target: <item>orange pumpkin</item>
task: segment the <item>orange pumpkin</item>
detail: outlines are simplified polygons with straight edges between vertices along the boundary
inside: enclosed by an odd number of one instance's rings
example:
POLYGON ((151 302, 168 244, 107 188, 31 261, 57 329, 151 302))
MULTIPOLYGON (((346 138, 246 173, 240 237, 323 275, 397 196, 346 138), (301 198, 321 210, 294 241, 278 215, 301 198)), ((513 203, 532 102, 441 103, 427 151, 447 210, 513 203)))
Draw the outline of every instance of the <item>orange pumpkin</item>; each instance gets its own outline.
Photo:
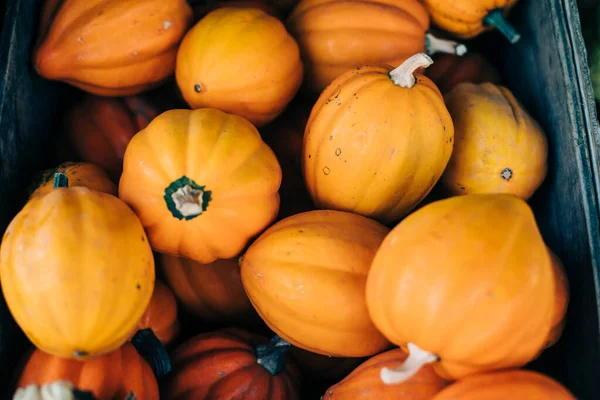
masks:
POLYGON ((404 219, 385 239, 374 258, 367 282, 366 295, 369 313, 378 329, 393 343, 401 346, 411 354, 405 365, 397 370, 382 369, 382 377, 386 383, 397 383, 407 379, 423 365, 433 363, 437 373, 447 379, 458 379, 476 373, 525 365, 540 353, 549 336, 554 316, 555 294, 554 274, 551 259, 539 231, 532 211, 525 201, 512 195, 492 194, 459 196, 429 204, 404 219))
POLYGON ((66 112, 66 135, 75 156, 82 160, 91 162, 103 168, 115 182, 118 182, 122 169, 124 152, 131 138, 140 130, 145 128, 158 114, 156 107, 140 97, 108 98, 87 95, 66 112))
POLYGON ((425 0, 423 1, 431 15, 432 21, 439 27, 447 31, 460 38, 469 39, 474 37, 486 31, 497 29, 513 44, 520 40, 520 35, 516 32, 514 28, 505 18, 518 0, 425 0))
POLYGON ((175 297, 169 288, 160 281, 156 281, 153 294, 149 304, 138 325, 138 330, 151 329, 157 338, 165 345, 170 344, 176 337, 179 333, 180 327, 177 311, 177 305, 175 297))
POLYGON ((281 113, 297 92, 302 81, 303 67, 300 57, 298 46, 279 20, 255 8, 245 8, 225 7, 212 11, 188 32, 182 42, 177 55, 176 74, 177 83, 184 98, 193 109, 207 107, 215 108, 244 117, 257 126, 261 126, 271 121, 281 113), (228 59, 223 59, 225 53, 228 59))
POLYGON ((506 371, 489 373, 472 376, 451 385, 435 396, 432 400, 502 400, 506 399, 517 400, 573 400, 577 399, 559 383, 549 377, 533 371, 519 370, 508 370, 506 371))
POLYGON ((224 399, 255 400, 298 399, 299 376, 294 364, 284 355, 290 345, 276 337, 268 344, 265 338, 236 329, 227 329, 196 336, 180 345, 172 355, 173 369, 161 393, 161 399, 170 400, 185 398, 200 400, 224 399))
POLYGON ((385 349, 389 343, 373 325, 367 311, 364 291, 367 274, 374 254, 389 230, 377 222, 358 215, 336 211, 312 211, 289 217, 271 226, 251 245, 241 260, 241 273, 243 285, 250 300, 259 314, 270 328, 285 340, 300 348, 319 354, 340 357, 360 357, 372 355, 385 349))
POLYGON ((202 264, 237 256, 250 239, 271 223, 277 215, 279 204, 278 190, 281 182, 281 170, 273 152, 262 140, 256 128, 244 118, 213 109, 167 111, 156 118, 133 138, 127 148, 124 159, 124 167, 119 186, 119 197, 133 208, 146 228, 153 249, 162 253, 187 257, 202 264))
POLYGON ((498 72, 491 62, 479 53, 470 53, 463 56, 458 56, 450 54, 442 54, 433 58, 434 62, 425 72, 425 75, 429 77, 438 87, 442 93, 447 93, 460 83, 466 82, 477 83, 483 83, 487 82, 499 84, 501 80, 498 72))
POLYGON ((439 91, 430 79, 420 74, 412 75, 418 68, 430 65, 432 60, 422 53, 412 57, 394 71, 390 67, 374 66, 357 68, 338 77, 321 95, 313 108, 305 131, 303 155, 303 170, 308 190, 317 208, 342 210, 360 214, 387 223, 403 217, 426 197, 444 171, 452 153, 454 132, 453 123, 439 91))
POLYGON ((159 400, 159 390, 157 381, 150 366, 138 353, 133 345, 128 343, 108 354, 85 361, 80 361, 53 356, 36 349, 29 358, 18 382, 18 388, 24 388, 32 384, 39 385, 44 385, 59 381, 67 381, 80 390, 90 391, 99 400, 125 399, 128 394, 133 392, 138 399, 153 400, 159 400))
POLYGON ((10 223, 3 237, 0 253, 0 277, 3 293, 11 313, 28 338, 41 350, 59 357, 81 359, 102 355, 117 349, 131 336, 150 301, 154 286, 154 258, 142 225, 129 207, 116 197, 82 187, 66 187, 65 175, 58 173, 54 190, 49 194, 32 198, 10 223))
POLYGON ((552 321, 552 329, 546 344, 545 348, 555 345, 561 337, 565 327, 567 313, 570 296, 570 291, 569 284, 565 269, 559 257, 550 249, 548 249, 552 261, 555 281, 555 296, 554 317, 552 321))
POLYGON ((117 196, 117 188, 104 171, 99 167, 93 164, 85 162, 65 162, 52 169, 41 172, 35 181, 34 189, 29 198, 44 196, 50 193, 54 190, 54 178, 56 173, 63 173, 67 178, 71 187, 75 187, 79 186, 106 193, 117 196))
POLYGON ((402 365, 408 356, 402 349, 395 349, 380 354, 371 358, 359 366, 340 382, 327 389, 321 400, 352 400, 360 398, 383 400, 409 399, 414 400, 428 400, 445 387, 445 381, 436 374, 431 366, 424 366, 418 373, 402 384, 394 385, 386 385, 381 379, 380 374, 381 368, 396 368, 402 365))
POLYGON ((192 20, 192 10, 185 0, 144 0, 132 2, 125 2, 118 0, 66 0, 58 4, 54 1, 48 1, 46 7, 53 11, 42 10, 42 16, 52 18, 50 23, 43 22, 42 26, 49 26, 35 51, 34 60, 37 72, 46 79, 64 81, 87 92, 103 96, 125 96, 139 93, 157 86, 168 78, 174 71, 177 47, 192 20))
POLYGON ((172 289, 175 295, 188 312, 204 320, 214 321, 247 322, 253 322, 259 319, 246 294, 242 285, 240 274, 240 269, 237 258, 222 260, 217 260, 209 264, 201 264, 188 259, 166 255, 161 255, 161 265, 165 280, 172 289))
POLYGON ((326 356, 314 353, 298 348, 294 347, 290 351, 301 371, 303 378, 311 381, 326 382, 336 381, 341 379, 347 375, 365 360, 365 357, 334 357, 326 356))
POLYGON ((225 7, 246 8, 257 8, 274 17, 279 18, 280 16, 280 11, 274 8, 274 6, 269 4, 263 0, 235 0, 233 1, 221 1, 214 3, 205 4, 201 3, 193 7, 195 21, 199 21, 210 12, 216 9, 225 7))
POLYGON ((445 96, 446 104, 454 122, 455 132, 455 142, 453 154, 440 181, 445 192, 451 195, 486 193, 506 193, 529 199, 543 182, 547 174, 548 146, 545 134, 538 123, 532 118, 508 89, 489 83, 477 85, 469 83, 461 83, 445 96))

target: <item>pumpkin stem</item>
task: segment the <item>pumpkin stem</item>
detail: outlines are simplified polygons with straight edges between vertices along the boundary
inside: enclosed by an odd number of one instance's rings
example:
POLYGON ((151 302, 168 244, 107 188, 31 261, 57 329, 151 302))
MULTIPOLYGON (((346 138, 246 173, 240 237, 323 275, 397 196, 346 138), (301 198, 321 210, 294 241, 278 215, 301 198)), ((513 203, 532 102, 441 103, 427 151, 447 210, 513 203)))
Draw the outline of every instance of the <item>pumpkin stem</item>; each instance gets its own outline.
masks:
POLYGON ((67 176, 63 173, 62 172, 58 172, 54 174, 53 187, 55 189, 60 188, 64 188, 68 187, 68 180, 67 176))
POLYGON ((508 39, 511 44, 517 43, 520 39, 520 34, 516 30, 504 17, 503 13, 503 9, 497 9, 490 12, 484 19, 485 24, 493 26, 497 29, 508 39))
POLYGON ((131 343, 142 357, 150 364, 157 378, 162 377, 170 372, 172 368, 171 362, 167 351, 151 329, 144 329, 138 331, 131 339, 131 343))
POLYGON ((292 346, 292 345, 277 335, 275 335, 268 344, 255 346, 255 354, 257 358, 257 363, 264 367, 273 377, 278 374, 284 369, 285 354, 292 346))
POLYGON ((421 349, 416 345, 412 343, 408 343, 409 356, 401 366, 395 369, 383 368, 380 373, 381 380, 387 385, 397 384, 402 383, 408 380, 413 376, 425 365, 438 361, 439 359, 436 355, 421 349))
POLYGON ((464 56, 467 52, 467 48, 464 44, 456 42, 456 41, 441 39, 428 32, 425 37, 425 50, 428 55, 433 55, 437 53, 453 54, 459 56, 464 56))
POLYGON ((211 191, 205 190, 205 186, 200 186, 192 180, 185 176, 184 176, 171 183, 165 190, 165 194, 164 198, 166 202, 167 207, 175 218, 189 220, 201 215, 206 210, 211 199, 211 191))
POLYGON ((414 76, 414 72, 419 68, 426 68, 433 64, 433 60, 427 55, 423 53, 419 53, 409 58, 401 65, 389 73, 389 76, 395 85, 405 88, 410 88, 414 87, 416 83, 416 79, 414 76))

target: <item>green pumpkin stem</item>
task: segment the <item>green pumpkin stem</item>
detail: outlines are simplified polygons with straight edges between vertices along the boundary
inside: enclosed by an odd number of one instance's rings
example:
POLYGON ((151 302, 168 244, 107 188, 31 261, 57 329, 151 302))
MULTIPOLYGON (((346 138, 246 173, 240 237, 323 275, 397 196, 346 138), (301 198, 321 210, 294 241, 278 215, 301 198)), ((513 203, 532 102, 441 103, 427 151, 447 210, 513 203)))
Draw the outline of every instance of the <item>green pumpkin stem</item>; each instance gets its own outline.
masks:
POLYGON ((520 39, 520 34, 516 30, 504 17, 503 13, 503 9, 497 9, 492 11, 485 17, 484 21, 487 25, 491 25, 497 29, 508 39, 511 44, 517 43, 520 39))
POLYGON ((157 378, 161 378, 170 372, 172 368, 171 362, 167 351, 163 345, 151 329, 144 329, 139 331, 131 338, 131 343, 142 357, 150 364, 157 378))
POLYGON ((273 377, 278 374, 284 369, 285 361, 285 354, 292 346, 292 345, 277 335, 275 335, 268 344, 260 345, 255 346, 255 354, 257 358, 257 363, 264 367, 273 377))
POLYGON ((205 212, 211 200, 212 192, 205 189, 205 186, 201 186, 186 176, 182 177, 174 181, 166 188, 164 197, 167 207, 174 217, 180 220, 190 220, 199 216, 205 212))
POLYGON ((55 189, 60 188, 64 188, 68 187, 68 180, 67 176, 63 173, 62 172, 58 172, 54 174, 53 187, 55 189))

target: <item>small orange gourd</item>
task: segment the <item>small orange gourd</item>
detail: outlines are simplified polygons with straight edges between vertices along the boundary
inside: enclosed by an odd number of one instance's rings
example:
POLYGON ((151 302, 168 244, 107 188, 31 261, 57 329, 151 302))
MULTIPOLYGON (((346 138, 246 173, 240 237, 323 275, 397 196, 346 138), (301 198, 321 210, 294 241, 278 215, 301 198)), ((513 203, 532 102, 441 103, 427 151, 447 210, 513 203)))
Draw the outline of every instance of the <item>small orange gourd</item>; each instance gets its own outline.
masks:
POLYGON ((247 118, 250 122, 259 127, 271 121, 281 113, 297 92, 302 81, 303 71, 298 45, 286 30, 282 22, 259 9, 250 8, 223 7, 210 12, 187 33, 178 50, 176 69, 176 80, 183 97, 193 109, 208 107, 215 108, 247 118), (225 54, 227 59, 223 60, 225 54))
POLYGON ((525 201, 515 196, 502 194, 460 196, 431 203, 408 216, 385 238, 373 261, 366 287, 367 304, 371 318, 379 330, 392 342, 410 353, 406 363, 395 370, 382 369, 382 377, 386 383, 394 384, 406 380, 423 365, 432 363, 437 373, 446 379, 453 380, 481 372, 522 366, 537 357, 546 344, 553 325, 555 310, 555 281, 552 261, 539 231, 532 211, 525 201))
POLYGON ((241 260, 241 274, 244 287, 252 304, 268 326, 281 337, 295 346, 319 354, 338 357, 360 357, 372 355, 385 349, 389 344, 372 323, 365 304, 365 283, 372 259, 379 245, 389 230, 377 222, 355 214, 337 211, 313 211, 295 215, 278 222, 265 231, 248 249, 241 260))
POLYGON ((151 329, 156 337, 160 340, 162 344, 167 345, 171 343, 177 336, 180 330, 180 324, 178 319, 177 306, 175 297, 169 288, 162 282, 156 280, 153 294, 149 304, 138 325, 138 330, 151 329))
POLYGON ((486 31, 497 29, 513 44, 519 41, 520 36, 514 28, 505 18, 518 0, 425 0, 423 1, 431 15, 432 21, 439 27, 447 31, 460 38, 467 39, 473 38, 486 31))
POLYGON ((570 298, 570 289, 568 280, 564 266, 558 256, 552 250, 548 248, 549 253, 552 261, 555 281, 555 297, 554 316, 552 322, 552 329, 546 344, 545 348, 555 345, 561 337, 565 327, 567 311, 570 298))
POLYGON ((33 197, 11 222, 4 234, 0 251, 0 278, 5 299, 11 313, 26 335, 36 347, 50 354, 65 358, 85 359, 105 354, 117 349, 132 335, 150 301, 154 286, 154 261, 152 252, 142 225, 131 209, 122 201, 111 195, 81 187, 67 187, 65 174, 56 173, 55 190, 44 196, 33 197))
POLYGON ((243 288, 240 273, 240 269, 237 258, 218 260, 208 264, 201 264, 186 258, 167 255, 161 255, 161 265, 165 280, 184 308, 192 314, 204 320, 213 321, 223 321, 234 322, 238 324, 245 322, 253 322, 259 319, 243 288))
POLYGON ((175 349, 172 356, 173 370, 162 388, 161 400, 175 400, 186 398, 197 400, 235 399, 244 400, 295 400, 299 398, 299 375, 296 367, 286 353, 290 345, 276 336, 269 342, 265 338, 237 329, 225 329, 199 335, 188 340, 175 349))
POLYGON ((177 47, 192 20, 192 10, 185 0, 146 0, 134 1, 108 0, 66 0, 61 2, 47 1, 41 16, 49 19, 42 22, 43 31, 34 55, 35 68, 42 77, 66 82, 87 92, 103 96, 125 96, 139 93, 157 86, 174 72, 177 47))
POLYGON ((397 385, 388 385, 383 382, 380 376, 381 368, 396 368, 402 365, 408 356, 402 349, 394 349, 377 355, 364 362, 341 381, 328 388, 321 400, 353 400, 362 398, 366 399, 389 400, 407 399, 414 400, 429 400, 446 386, 444 380, 436 374, 431 366, 427 365, 420 369, 418 373, 405 382, 397 385))
POLYGON ((434 64, 425 70, 425 75, 429 77, 438 87, 443 94, 448 92, 460 83, 469 82, 478 84, 487 82, 497 84, 501 82, 500 76, 494 65, 481 54, 471 52, 463 56, 459 56, 451 54, 441 54, 434 57, 434 64))
POLYGON ((548 148, 547 138, 539 124, 532 118, 508 89, 489 83, 478 84, 462 83, 445 95, 446 105, 454 122, 455 134, 454 152, 440 181, 444 191, 451 195, 486 193, 504 193, 513 194, 528 200, 543 182, 547 174, 548 148))
POLYGON ((52 169, 42 171, 37 178, 33 187, 34 189, 29 198, 44 196, 50 193, 54 190, 54 178, 56 173, 61 173, 65 175, 68 180, 70 187, 85 187, 97 191, 117 196, 117 187, 100 167, 88 162, 65 162, 52 169))
POLYGON ((454 133, 453 123, 439 90, 431 80, 415 71, 431 64, 431 59, 424 54, 416 54, 396 69, 380 66, 359 67, 338 77, 322 94, 313 108, 305 131, 303 154, 303 171, 308 189, 317 208, 342 210, 359 214, 387 223, 403 217, 425 198, 441 176, 452 154, 454 133))
POLYGON ((348 70, 365 65, 399 65, 416 53, 425 51, 430 54, 440 51, 448 51, 463 54, 466 50, 463 45, 442 40, 425 33, 429 30, 430 20, 426 9, 420 0, 303 0, 294 9, 286 21, 286 26, 298 42, 306 68, 306 76, 305 83, 310 92, 317 94, 336 78, 348 70))
POLYGON ((156 378, 150 366, 138 353, 132 344, 127 343, 118 349, 108 354, 85 361, 81 361, 57 357, 36 349, 29 358, 24 369, 21 374, 17 386, 21 389, 33 384, 41 386, 59 381, 67 381, 79 390, 91 392, 99 400, 125 399, 132 391, 138 399, 153 400, 159 400, 159 390, 156 378))
POLYGON ((133 137, 126 150, 123 171, 119 185, 119 197, 132 207, 146 228, 153 249, 162 253, 186 257, 201 263, 210 263, 218 259, 233 258, 241 252, 250 238, 256 235, 271 223, 277 215, 279 204, 278 190, 281 182, 281 169, 273 152, 262 140, 256 128, 244 118, 214 109, 205 108, 196 110, 172 110, 159 115, 148 126, 133 137))
POLYGON ((506 399, 517 400, 577 400, 568 390, 555 380, 538 372, 523 370, 508 370, 504 371, 482 374, 466 378, 451 385, 435 396, 432 400, 502 400, 506 399))

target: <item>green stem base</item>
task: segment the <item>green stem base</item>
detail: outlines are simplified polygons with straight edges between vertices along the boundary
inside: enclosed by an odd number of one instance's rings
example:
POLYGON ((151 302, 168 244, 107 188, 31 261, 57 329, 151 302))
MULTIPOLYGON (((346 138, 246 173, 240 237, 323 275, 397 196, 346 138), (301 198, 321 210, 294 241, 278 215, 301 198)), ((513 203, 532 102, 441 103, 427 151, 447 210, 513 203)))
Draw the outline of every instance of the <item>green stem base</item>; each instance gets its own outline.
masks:
POLYGON ((149 362, 157 378, 161 378, 170 372, 172 368, 171 362, 167 351, 151 329, 139 330, 131 339, 131 343, 140 355, 149 362))
POLYGON ((68 187, 68 180, 67 176, 63 173, 59 172, 54 174, 53 187, 55 189, 60 188, 64 188, 68 187))
POLYGON ((255 348, 255 354, 257 358, 257 363, 264 367, 272 376, 279 374, 284 369, 285 363, 285 354, 292 346, 292 345, 277 335, 275 335, 268 344, 262 345, 257 345, 255 348))
POLYGON ((520 35, 512 25, 505 19, 503 14, 504 10, 502 9, 497 9, 492 11, 485 17, 484 22, 487 25, 492 26, 499 30, 509 41, 512 45, 516 43, 520 40, 520 35))

